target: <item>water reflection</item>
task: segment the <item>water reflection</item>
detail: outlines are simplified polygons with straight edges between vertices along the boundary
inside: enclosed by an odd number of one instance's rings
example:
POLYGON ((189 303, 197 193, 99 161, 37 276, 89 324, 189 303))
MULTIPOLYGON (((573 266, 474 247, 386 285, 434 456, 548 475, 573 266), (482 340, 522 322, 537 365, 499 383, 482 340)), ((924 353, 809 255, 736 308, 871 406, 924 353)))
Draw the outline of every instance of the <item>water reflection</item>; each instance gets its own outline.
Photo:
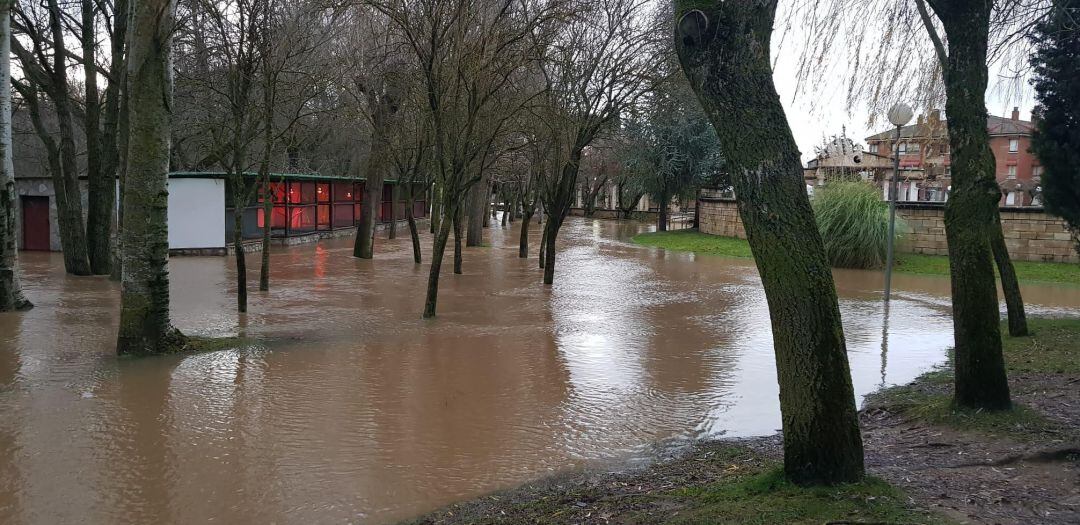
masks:
MULTIPOLYGON (((517 228, 484 230, 492 246, 466 249, 464 275, 443 277, 438 320, 419 320, 427 267, 412 264, 408 238, 379 242, 375 261, 352 259, 350 238, 272 251, 272 290, 257 293, 253 270, 249 315, 234 314, 235 270, 229 258, 175 258, 171 263, 174 324, 190 333, 221 335, 243 331, 266 340, 264 346, 197 355, 135 360, 113 358, 118 289, 106 279, 66 277, 58 254, 25 254, 26 285, 38 308, 23 314, 0 314, 0 523, 326 522, 387 523, 459 499, 585 463, 631 459, 653 441, 669 438, 772 433, 780 425, 769 315, 753 262, 643 248, 625 242, 640 225, 602 221, 567 221, 555 286, 542 287, 535 260, 517 260, 517 228)), ((951 340, 947 278, 896 275, 891 308, 880 302, 881 276, 876 272, 836 271, 856 394, 906 381, 943 359, 951 340)), ((1031 315, 1077 314, 1080 288, 1025 287, 1031 315)))

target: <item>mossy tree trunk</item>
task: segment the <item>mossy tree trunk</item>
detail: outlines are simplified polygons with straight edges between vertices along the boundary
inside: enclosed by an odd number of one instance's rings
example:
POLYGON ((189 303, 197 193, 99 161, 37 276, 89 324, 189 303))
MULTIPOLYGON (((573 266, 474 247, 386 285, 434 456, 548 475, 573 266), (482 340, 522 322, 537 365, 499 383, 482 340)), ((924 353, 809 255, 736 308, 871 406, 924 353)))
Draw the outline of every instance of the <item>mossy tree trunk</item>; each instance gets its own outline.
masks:
POLYGON ((171 129, 172 74, 171 53, 176 0, 145 0, 134 4, 131 20, 128 66, 130 136, 124 199, 123 258, 120 324, 117 345, 117 353, 139 355, 167 352, 184 346, 185 338, 170 325, 169 306, 167 191, 171 129))
POLYGON ((942 23, 947 36, 948 52, 945 61, 946 112, 951 151, 952 188, 945 210, 945 226, 950 262, 955 350, 955 402, 961 406, 983 409, 1005 409, 1011 406, 999 330, 999 315, 992 245, 996 230, 1001 234, 997 218, 1000 191, 994 176, 994 159, 989 143, 985 94, 988 81, 987 57, 989 28, 992 2, 972 2, 964 0, 929 0, 930 5, 942 23))
MULTIPOLYGON (((11 83, 0 81, 0 312, 33 308, 32 303, 25 298, 20 284, 16 232, 16 194, 13 163, 11 113, 11 83)), ((10 25, 12 0, 0 0, 0 78, 6 79, 10 78, 11 33, 10 25)))
POLYGON ((839 310, 832 275, 804 186, 800 157, 773 82, 769 50, 777 1, 741 0, 702 2, 677 0, 676 49, 689 80, 716 130, 734 182, 740 212, 769 305, 780 392, 784 446, 784 471, 793 482, 804 484, 827 484, 860 480, 864 475, 863 450, 839 310))

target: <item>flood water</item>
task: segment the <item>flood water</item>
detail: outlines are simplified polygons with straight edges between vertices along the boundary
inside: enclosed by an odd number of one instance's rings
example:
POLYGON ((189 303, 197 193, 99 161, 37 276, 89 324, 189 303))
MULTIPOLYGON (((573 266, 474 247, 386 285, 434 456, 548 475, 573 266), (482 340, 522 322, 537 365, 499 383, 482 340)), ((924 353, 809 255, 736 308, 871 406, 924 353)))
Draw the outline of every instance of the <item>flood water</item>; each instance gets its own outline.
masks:
MULTIPOLYGON (((668 439, 772 434, 780 424, 767 306, 752 261, 667 252, 628 244, 629 237, 647 226, 571 218, 562 231, 555 286, 543 288, 535 259, 517 259, 517 228, 485 230, 490 246, 465 250, 465 275, 443 275, 437 320, 420 320, 428 266, 412 264, 408 238, 379 242, 376 261, 352 259, 350 238, 275 250, 271 292, 252 296, 249 315, 235 314, 231 258, 174 258, 171 263, 174 324, 191 335, 250 335, 263 341, 256 347, 194 355, 122 360, 114 357, 119 288, 105 279, 66 277, 59 254, 23 253, 24 286, 37 307, 26 313, 0 315, 0 523, 386 523, 567 468, 622 465, 647 455, 650 443, 668 439)), ((879 272, 836 271, 855 387, 860 397, 884 384, 904 383, 943 360, 951 339, 947 278, 898 275, 886 328, 879 272)), ((1080 315, 1080 288, 1025 286, 1029 315, 1080 315)))

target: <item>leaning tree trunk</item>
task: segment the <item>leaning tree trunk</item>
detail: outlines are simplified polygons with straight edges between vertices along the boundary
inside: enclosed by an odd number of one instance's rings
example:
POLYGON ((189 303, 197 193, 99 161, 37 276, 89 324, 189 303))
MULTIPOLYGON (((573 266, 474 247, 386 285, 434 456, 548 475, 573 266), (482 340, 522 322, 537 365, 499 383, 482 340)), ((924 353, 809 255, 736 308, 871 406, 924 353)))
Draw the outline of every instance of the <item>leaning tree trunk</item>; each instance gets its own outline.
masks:
MULTIPOLYGON (((435 317, 437 304, 438 286, 443 258, 446 250, 446 247, 453 221, 444 218, 440 223, 434 239, 431 257, 432 260, 428 280, 423 318, 431 318, 435 317)), ((446 206, 439 206, 442 210, 449 211, 446 206)))
POLYGON ((412 185, 405 190, 409 193, 406 201, 405 214, 409 229, 414 259, 414 263, 419 264, 422 262, 421 249, 417 225, 413 211, 414 202, 412 185))
POLYGON ((145 354, 160 353, 182 348, 185 344, 185 337, 171 326, 169 316, 167 189, 170 147, 172 84, 171 45, 176 4, 174 0, 146 0, 134 4, 132 20, 128 68, 130 91, 129 111, 130 131, 124 201, 123 258, 120 323, 116 350, 121 354, 145 354))
POLYGON ((1025 308, 1015 270, 1007 249, 1000 221, 1000 211, 995 216, 995 226, 991 228, 991 247, 1001 281, 1003 293, 1005 297, 1007 308, 1009 334, 1013 337, 1019 337, 1028 335, 1025 308))
MULTIPOLYGON (((20 284, 16 234, 16 193, 12 153, 11 98, 11 82, 0 82, 0 312, 16 310, 26 310, 34 306, 23 295, 20 284)), ((10 78, 11 33, 10 26, 10 11, 13 0, 0 0, 0 78, 6 79, 10 78)))
POLYGON ((738 205, 769 305, 780 392, 784 447, 784 471, 790 479, 799 484, 827 484, 860 480, 864 475, 863 450, 840 313, 831 272, 804 186, 800 156, 774 85, 769 50, 777 0, 736 0, 703 2, 676 0, 678 21, 676 46, 684 71, 715 128, 735 185, 738 205))
POLYGON ((945 226, 950 263, 955 351, 955 402, 961 406, 980 409, 1008 409, 1011 405, 999 330, 999 313, 993 264, 992 241, 995 227, 1001 232, 996 220, 1000 191, 994 176, 994 159, 989 143, 985 94, 988 81, 987 57, 989 22, 992 3, 961 0, 931 0, 930 4, 943 24, 949 44, 945 75, 947 124, 951 148, 952 188, 945 210, 945 226))

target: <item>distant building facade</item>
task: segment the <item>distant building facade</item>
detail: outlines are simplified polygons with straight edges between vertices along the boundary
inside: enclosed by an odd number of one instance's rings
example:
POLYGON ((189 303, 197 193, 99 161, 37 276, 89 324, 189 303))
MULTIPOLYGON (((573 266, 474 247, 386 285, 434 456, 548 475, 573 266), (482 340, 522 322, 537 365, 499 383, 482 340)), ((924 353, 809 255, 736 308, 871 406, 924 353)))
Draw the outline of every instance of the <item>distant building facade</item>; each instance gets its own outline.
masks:
MULTIPOLYGON (((901 170, 899 200, 944 201, 951 186, 951 159, 947 125, 939 110, 933 110, 926 116, 920 115, 915 124, 900 128, 899 161, 901 170)), ((1034 123, 1019 119, 1019 108, 1014 108, 1010 117, 987 116, 987 129, 990 135, 990 146, 996 162, 996 178, 1003 194, 1001 202, 1002 206, 1040 206, 1042 201, 1039 194, 1042 168, 1037 158, 1030 150, 1034 123)), ((892 158, 896 148, 896 130, 892 129, 866 138, 868 153, 892 158)))

